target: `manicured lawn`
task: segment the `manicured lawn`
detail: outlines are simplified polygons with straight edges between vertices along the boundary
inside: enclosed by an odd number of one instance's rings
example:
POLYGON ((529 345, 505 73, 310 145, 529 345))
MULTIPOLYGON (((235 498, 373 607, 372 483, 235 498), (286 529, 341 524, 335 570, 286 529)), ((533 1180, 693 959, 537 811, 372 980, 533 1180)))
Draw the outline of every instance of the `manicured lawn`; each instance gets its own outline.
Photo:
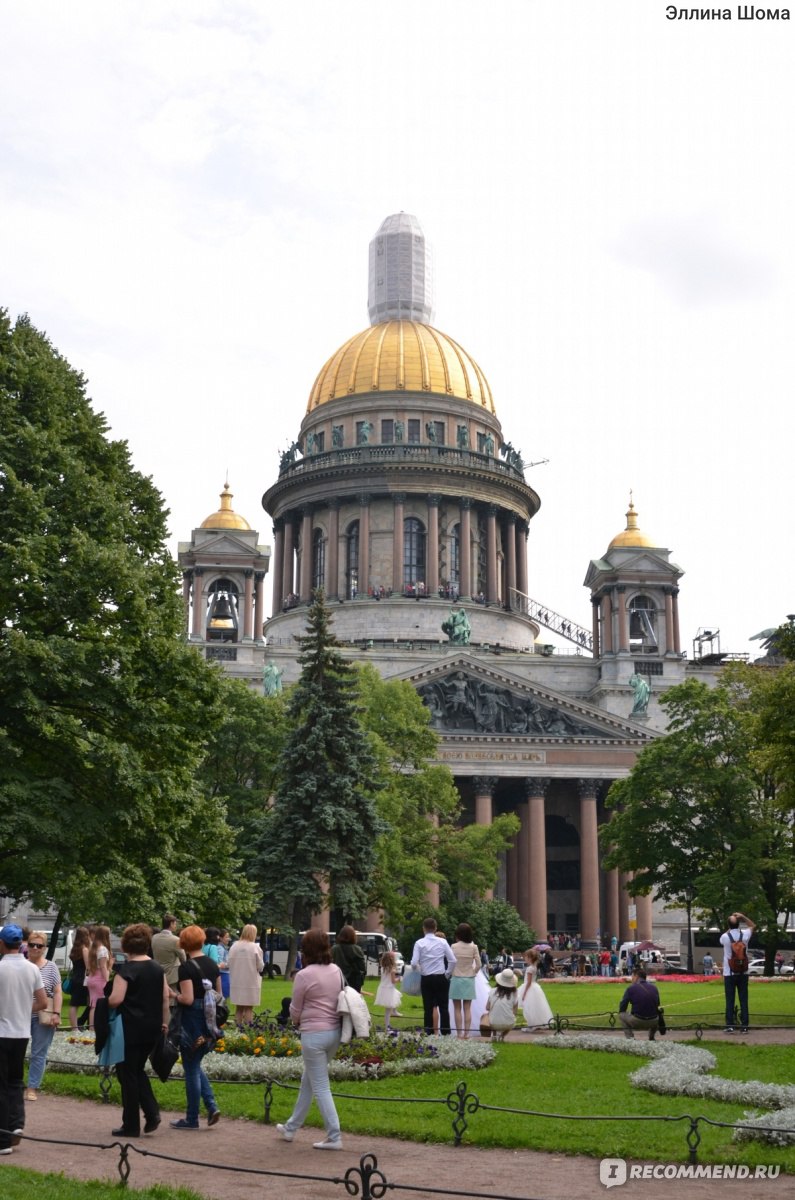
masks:
MULTIPOLYGON (((464 1080, 480 1105, 582 1117, 577 1122, 506 1112, 477 1111, 467 1114, 466 1144, 675 1161, 686 1160, 688 1121, 675 1119, 690 1114, 729 1124, 744 1116, 743 1106, 710 1100, 659 1096, 633 1087, 628 1078, 643 1062, 625 1055, 546 1049, 527 1037, 498 1046, 495 1064, 484 1070, 467 1072, 464 1080), (617 1122, 615 1115, 667 1118, 659 1121, 617 1122)), ((427 1141, 451 1142, 453 1116, 445 1101, 465 1075, 459 1071, 335 1085, 343 1127, 352 1131, 427 1141), (434 1104, 364 1102, 358 1098, 433 1100, 434 1104)), ((708 1046, 718 1061, 716 1074, 729 1078, 788 1084, 795 1080, 795 1047, 692 1040, 694 1045, 708 1046)), ((626 983, 605 984, 554 984, 545 989, 554 1012, 605 1026, 605 1014, 616 1011, 626 983)), ((780 1164, 786 1171, 795 1172, 795 1148, 779 1149, 757 1143, 733 1144, 730 1130, 701 1125, 699 1161, 780 1164)), ((719 1025, 723 1002, 722 980, 711 982, 661 984, 662 999, 671 1022, 701 1019, 719 1025)), ((776 1015, 795 1023, 795 984, 751 982, 751 1019, 778 1023, 776 1015)), ((263 1121, 263 1085, 218 1084, 217 1089, 224 1116, 263 1121)), ((44 1083, 47 1091, 99 1099, 98 1078, 48 1073, 44 1083)), ((164 1109, 184 1109, 184 1086, 177 1082, 154 1086, 164 1109)), ((273 1088, 272 1124, 285 1118, 291 1109, 296 1088, 273 1088)), ((290 987, 279 980, 263 983, 263 1007, 275 1013, 290 987)), ((403 1008, 408 1024, 422 1024, 420 999, 405 997, 403 1008)), ((97 1122, 112 1124, 119 1100, 118 1084, 113 1081, 113 1107, 97 1110, 97 1122)), ((374 995, 375 981, 365 986, 374 995)))
MULTIPOLYGON (((4 1166, 2 1174, 3 1200, 29 1200, 32 1195, 45 1197, 49 1200, 119 1200, 121 1186, 100 1181, 81 1181, 54 1174, 43 1175, 29 1170, 4 1166)), ((199 1194, 189 1189, 168 1187, 163 1184, 133 1192, 136 1200, 202 1200, 199 1194)))

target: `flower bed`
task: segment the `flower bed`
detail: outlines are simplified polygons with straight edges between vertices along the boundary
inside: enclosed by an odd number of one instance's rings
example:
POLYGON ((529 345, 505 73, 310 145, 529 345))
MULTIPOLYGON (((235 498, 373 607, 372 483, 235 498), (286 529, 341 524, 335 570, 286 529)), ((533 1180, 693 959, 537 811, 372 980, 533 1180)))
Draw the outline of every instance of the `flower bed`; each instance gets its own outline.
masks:
MULTIPOLYGON (((407 1033, 376 1033, 366 1039, 357 1039, 342 1048, 329 1066, 331 1080, 349 1080, 422 1073, 432 1070, 479 1070, 489 1065, 496 1055, 491 1043, 407 1033)), ((292 1080, 300 1078, 302 1067, 300 1043, 289 1035, 280 1033, 278 1037, 253 1031, 224 1038, 213 1051, 205 1056, 202 1065, 211 1079, 223 1081, 263 1082, 267 1079, 292 1080), (250 1049, 246 1052, 238 1042, 239 1038, 248 1038, 250 1049)), ((99 1072, 91 1039, 59 1036, 53 1044, 48 1063, 49 1070, 92 1074, 99 1072)), ((174 1078, 182 1078, 182 1066, 178 1062, 171 1073, 174 1078)))
POLYGON ((750 1140, 754 1138, 780 1145, 795 1144, 795 1086, 749 1081, 731 1080, 707 1074, 717 1066, 716 1058, 709 1051, 674 1042, 637 1041, 623 1037, 598 1037, 588 1034, 547 1036, 536 1039, 533 1044, 556 1049, 576 1049, 608 1053, 621 1053, 652 1060, 629 1077, 633 1086, 664 1095, 681 1095, 708 1098, 729 1103, 750 1104, 756 1107, 780 1110, 773 1116, 762 1115, 757 1111, 749 1112, 734 1133, 734 1140, 750 1140), (769 1131, 764 1126, 776 1126, 769 1131))

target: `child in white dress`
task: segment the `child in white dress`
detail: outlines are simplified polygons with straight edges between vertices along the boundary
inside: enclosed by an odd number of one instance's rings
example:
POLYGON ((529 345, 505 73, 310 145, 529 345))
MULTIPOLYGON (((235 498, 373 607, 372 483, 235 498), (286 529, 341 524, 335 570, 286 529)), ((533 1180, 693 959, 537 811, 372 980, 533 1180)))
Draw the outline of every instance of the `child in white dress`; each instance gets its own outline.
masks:
POLYGON ((513 971, 506 968, 495 976, 495 988, 490 991, 486 1006, 490 1016, 490 1023, 492 1040, 503 1041, 507 1032, 511 1031, 515 1026, 518 1004, 517 981, 513 971))
POLYGON ((389 950, 380 958, 381 977, 374 1002, 374 1007, 385 1007, 385 1028, 388 1032, 392 1028, 390 1022, 393 1013, 398 1013, 401 1000, 401 994, 398 988, 397 962, 395 954, 389 950))
POLYGON ((521 1001, 527 1029, 548 1025, 553 1016, 552 1011, 543 990, 537 980, 540 957, 539 952, 534 949, 528 949, 523 956, 526 966, 521 1001))

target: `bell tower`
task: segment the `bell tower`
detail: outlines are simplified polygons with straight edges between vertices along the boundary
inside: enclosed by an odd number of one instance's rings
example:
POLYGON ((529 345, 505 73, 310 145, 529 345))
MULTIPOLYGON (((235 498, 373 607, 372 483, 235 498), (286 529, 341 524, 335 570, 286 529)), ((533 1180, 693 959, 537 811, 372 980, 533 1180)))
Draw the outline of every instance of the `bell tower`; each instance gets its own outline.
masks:
POLYGON ((258 544, 258 535, 245 518, 232 509, 232 495, 227 481, 220 495, 220 507, 193 530, 191 541, 179 544, 178 561, 183 573, 183 592, 188 640, 202 648, 207 659, 222 662, 227 673, 249 679, 252 684, 260 684, 264 663, 265 645, 263 632, 265 579, 270 561, 270 547, 258 544))
MULTIPOLYGON (((600 663, 600 690, 604 687, 606 701, 611 689, 619 689, 625 697, 632 676, 640 676, 648 682, 652 691, 666 689, 684 678, 678 609, 679 581, 683 572, 670 558, 670 552, 641 530, 631 492, 625 528, 612 539, 603 557, 591 561, 583 584, 590 589, 593 614, 593 636, 594 656, 600 663)), ((607 706, 618 713, 627 707, 623 696, 620 704, 607 706)))

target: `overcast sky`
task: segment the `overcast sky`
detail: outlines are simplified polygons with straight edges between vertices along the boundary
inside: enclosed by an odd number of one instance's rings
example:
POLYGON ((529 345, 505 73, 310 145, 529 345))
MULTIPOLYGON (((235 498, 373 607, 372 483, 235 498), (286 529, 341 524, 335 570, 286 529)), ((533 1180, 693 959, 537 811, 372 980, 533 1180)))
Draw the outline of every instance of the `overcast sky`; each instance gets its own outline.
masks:
POLYGON ((526 472, 543 503, 528 540, 530 594, 575 621, 591 625, 585 570, 620 529, 632 488, 641 526, 684 570, 680 603, 684 647, 701 627, 720 628, 723 651, 758 651, 749 636, 793 613, 793 335, 795 250, 793 164, 795 22, 737 21, 668 21, 662 0, 479 0, 424 0, 267 3, 227 0, 14 3, 0 0, 0 304, 29 317, 89 380, 89 396, 165 496, 175 546, 216 507, 227 469, 236 508, 273 543, 260 498, 277 474, 279 452, 295 438, 316 373, 338 345, 367 325, 367 246, 385 215, 402 209, 417 214, 435 254, 436 325, 467 348, 490 380, 504 434, 528 461, 550 459, 526 472))

